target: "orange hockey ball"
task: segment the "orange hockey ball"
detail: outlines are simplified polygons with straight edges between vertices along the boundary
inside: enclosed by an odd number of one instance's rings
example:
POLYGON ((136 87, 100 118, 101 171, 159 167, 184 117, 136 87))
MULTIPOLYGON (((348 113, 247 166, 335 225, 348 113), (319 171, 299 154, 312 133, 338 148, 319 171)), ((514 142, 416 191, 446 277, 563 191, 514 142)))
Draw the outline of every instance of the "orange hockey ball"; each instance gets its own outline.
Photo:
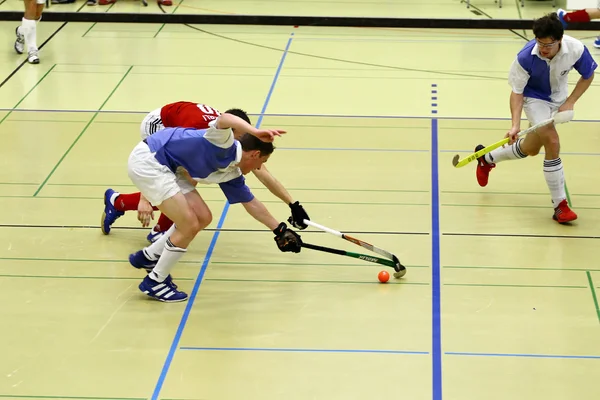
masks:
POLYGON ((380 271, 378 275, 378 278, 380 282, 384 283, 388 281, 390 277, 389 273, 386 271, 380 271))

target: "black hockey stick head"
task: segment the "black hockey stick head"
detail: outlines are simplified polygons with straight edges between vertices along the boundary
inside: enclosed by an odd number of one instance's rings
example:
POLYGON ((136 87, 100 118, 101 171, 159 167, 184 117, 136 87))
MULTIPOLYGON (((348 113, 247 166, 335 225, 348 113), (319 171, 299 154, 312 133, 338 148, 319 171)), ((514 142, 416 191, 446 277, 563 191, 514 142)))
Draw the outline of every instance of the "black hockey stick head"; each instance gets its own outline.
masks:
POLYGON ((405 266, 403 266, 395 255, 393 255, 393 262, 395 263, 395 267, 394 268, 396 272, 393 274, 396 279, 402 278, 406 273, 407 271, 405 266))

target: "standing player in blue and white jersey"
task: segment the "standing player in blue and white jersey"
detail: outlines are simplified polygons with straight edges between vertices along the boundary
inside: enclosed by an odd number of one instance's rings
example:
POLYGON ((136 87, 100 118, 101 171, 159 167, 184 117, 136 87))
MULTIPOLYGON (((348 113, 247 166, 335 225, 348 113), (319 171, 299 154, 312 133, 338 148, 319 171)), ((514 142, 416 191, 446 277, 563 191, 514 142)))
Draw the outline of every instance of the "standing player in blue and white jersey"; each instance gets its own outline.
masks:
POLYGON ((275 241, 281 251, 300 252, 302 243, 299 235, 288 229, 284 222, 279 223, 259 200, 255 198, 245 183, 244 175, 262 166, 268 159, 274 148, 272 140, 286 131, 278 130, 257 129, 233 114, 225 113, 209 124, 209 129, 177 128, 166 128, 146 138, 135 147, 129 156, 128 167, 129 177, 148 201, 174 222, 173 226, 159 239, 149 246, 131 255, 129 259, 133 267, 151 270, 138 287, 141 291, 156 299, 167 302, 185 301, 188 295, 178 290, 170 275, 170 271, 186 251, 194 236, 212 222, 211 211, 191 182, 210 184, 219 184, 230 204, 241 203, 249 214, 275 233, 275 241), (234 139, 233 130, 247 132, 238 140, 234 139))
MULTIPOLYGON (((575 104, 592 83, 597 65, 586 47, 578 40, 563 34, 563 27, 555 12, 534 21, 533 28, 535 39, 528 42, 518 54, 510 69, 509 83, 512 88, 510 103, 512 126, 505 136, 511 138, 508 145, 497 149, 478 159, 476 174, 479 185, 483 187, 487 185, 490 170, 502 161, 518 159, 537 155, 543 146, 545 150, 544 174, 551 196, 554 209, 553 219, 560 223, 566 223, 577 219, 577 215, 569 207, 566 197, 563 166, 559 155, 560 147, 559 136, 553 123, 522 138, 516 138, 521 129, 521 114, 523 109, 530 124, 534 125, 553 116, 556 112, 573 110, 575 104), (581 76, 570 95, 568 91, 568 73, 574 68, 581 76)), ((483 149, 484 145, 477 145, 476 151, 483 149)))

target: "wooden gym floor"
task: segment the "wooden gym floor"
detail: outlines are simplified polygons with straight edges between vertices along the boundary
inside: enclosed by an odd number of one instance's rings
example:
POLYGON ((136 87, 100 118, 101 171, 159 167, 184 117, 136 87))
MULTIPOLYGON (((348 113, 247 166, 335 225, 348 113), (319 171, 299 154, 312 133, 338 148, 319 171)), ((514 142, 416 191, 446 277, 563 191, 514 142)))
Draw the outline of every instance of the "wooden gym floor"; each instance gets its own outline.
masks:
MULTIPOLYGON (((600 154, 599 83, 595 83, 576 105, 576 120, 559 128, 570 201, 579 218, 571 227, 552 222, 552 206, 542 172, 542 156, 498 165, 485 189, 476 185, 474 164, 458 170, 450 165, 454 154, 468 155, 477 144, 499 141, 509 127, 507 70, 531 32, 455 30, 71 23, 41 22, 39 28, 41 65, 23 65, 0 89, 0 197, 0 286, 2 345, 0 360, 0 399, 304 399, 585 400, 600 399, 600 315, 596 292, 600 287, 599 249, 600 199, 597 170, 600 154), (205 102, 218 108, 243 107, 257 124, 288 129, 269 163, 270 170, 302 204, 315 222, 353 234, 395 253, 408 267, 406 278, 378 283, 379 265, 306 250, 299 254, 279 253, 269 232, 237 206, 229 207, 217 187, 199 188, 215 215, 212 225, 198 236, 174 272, 175 283, 192 295, 187 303, 165 304, 148 299, 136 289, 144 274, 128 265, 128 254, 144 247, 146 234, 132 212, 117 221, 109 237, 99 230, 103 193, 108 186, 125 193, 136 191, 126 175, 127 157, 139 139, 139 125, 146 112, 178 99, 205 102)), ((166 11, 361 15, 365 8, 378 15, 427 16, 418 5, 368 1, 338 4, 298 2, 206 2, 187 0, 166 11)), ((500 11, 492 1, 475 5, 493 17, 530 18, 552 10, 549 3, 506 4, 500 11)), ((0 71, 3 80, 24 61, 12 51, 15 23, 1 22, 0 36, 5 44, 0 71)), ((145 10, 137 3, 120 0, 114 7, 52 6, 50 11, 161 12, 153 3, 145 10)), ((250 176, 250 185, 278 218, 285 221, 290 210, 250 176)), ((364 250, 310 228, 300 234, 307 241, 357 252, 364 250)), ((458 1, 433 4, 432 16, 477 17, 458 1)), ((598 61, 600 52, 591 46, 595 32, 568 32, 584 41, 598 61)), ((21 2, 8 0, 0 10, 19 9, 21 2)))

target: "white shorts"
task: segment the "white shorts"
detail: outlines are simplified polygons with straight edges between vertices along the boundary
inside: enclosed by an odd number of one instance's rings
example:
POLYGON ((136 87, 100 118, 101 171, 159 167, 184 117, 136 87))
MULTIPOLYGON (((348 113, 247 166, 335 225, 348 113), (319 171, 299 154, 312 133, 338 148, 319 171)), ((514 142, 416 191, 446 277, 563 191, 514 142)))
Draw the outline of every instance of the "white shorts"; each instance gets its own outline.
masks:
POLYGON ((561 104, 548 102, 540 99, 526 97, 524 100, 524 110, 525 114, 531 125, 534 125, 545 120, 550 119, 558 110, 561 104))
POLYGON ((128 160, 128 174, 131 180, 150 203, 154 206, 158 206, 164 201, 172 197, 176 194, 180 192, 184 194, 194 191, 195 187, 189 183, 186 179, 178 174, 173 173, 169 168, 159 163, 156 159, 146 143, 142 141, 132 150, 128 160))
POLYGON ((36 4, 40 5, 44 4, 45 6, 46 2, 45 0, 36 0, 36 4))
POLYGON ((140 128, 141 136, 142 140, 153 134, 158 131, 165 128, 162 121, 161 116, 161 108, 160 108, 153 111, 146 115, 141 124, 140 128))

